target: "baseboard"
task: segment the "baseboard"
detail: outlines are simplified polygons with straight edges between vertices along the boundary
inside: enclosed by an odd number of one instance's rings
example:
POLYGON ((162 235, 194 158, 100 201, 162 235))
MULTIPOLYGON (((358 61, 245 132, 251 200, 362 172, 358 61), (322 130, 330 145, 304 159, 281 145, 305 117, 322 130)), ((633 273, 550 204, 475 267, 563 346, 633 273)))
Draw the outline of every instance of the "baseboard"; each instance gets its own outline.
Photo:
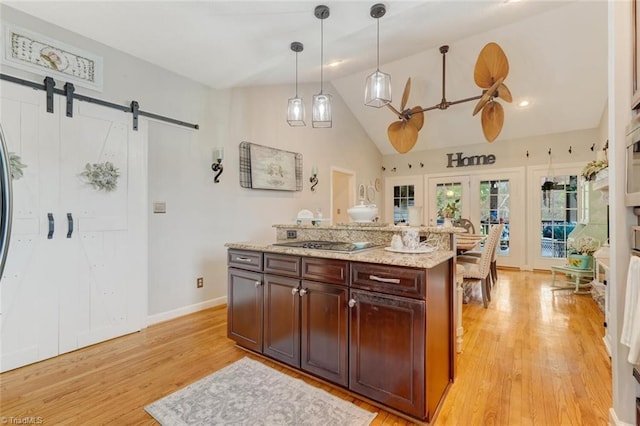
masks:
POLYGON ((634 426, 633 424, 624 422, 620 420, 619 420, 613 407, 609 409, 609 419, 610 423, 609 424, 613 426, 634 426))
POLYGON ((192 305, 186 306, 162 313, 151 315, 147 317, 147 326, 166 321, 189 314, 220 305, 226 304, 227 300, 226 296, 212 299, 192 305))

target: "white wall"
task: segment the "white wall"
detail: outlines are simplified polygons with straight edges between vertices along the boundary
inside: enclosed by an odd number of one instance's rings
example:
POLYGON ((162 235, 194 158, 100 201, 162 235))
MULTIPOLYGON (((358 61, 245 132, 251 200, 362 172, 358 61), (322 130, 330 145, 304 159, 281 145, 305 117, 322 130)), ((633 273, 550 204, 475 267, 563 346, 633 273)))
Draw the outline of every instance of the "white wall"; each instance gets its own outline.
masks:
MULTIPOLYGON (((102 93, 78 87, 75 92, 125 105, 136 99, 143 110, 199 124, 199 131, 156 122, 150 122, 149 141, 149 322, 154 322, 225 301, 227 283, 225 242, 263 239, 274 240, 275 232, 271 225, 277 223, 290 223, 301 208, 322 209, 327 217, 330 206, 330 166, 356 171, 356 184, 373 182, 381 173, 381 155, 338 95, 333 98, 333 129, 313 129, 309 120, 306 128, 290 128, 285 121, 286 104, 294 87, 264 87, 217 91, 130 56, 0 4, 0 13, 3 20, 104 57, 104 89, 102 93), (244 189, 240 187, 238 175, 238 145, 242 140, 303 154, 303 192, 288 192, 244 189), (213 183, 212 152, 215 146, 225 147, 224 170, 219 184, 213 183), (309 176, 312 165, 318 166, 320 181, 314 193, 310 191, 309 176), (152 202, 166 201, 167 214, 152 214, 152 202), (196 289, 196 277, 204 277, 204 289, 196 289)), ((38 82, 44 81, 42 76, 3 66, 3 73, 38 82)), ((298 88, 310 114, 312 95, 320 88, 304 85, 298 88)), ((326 84, 325 93, 335 93, 333 87, 326 84)), ((65 82, 57 82, 59 88, 65 82)))

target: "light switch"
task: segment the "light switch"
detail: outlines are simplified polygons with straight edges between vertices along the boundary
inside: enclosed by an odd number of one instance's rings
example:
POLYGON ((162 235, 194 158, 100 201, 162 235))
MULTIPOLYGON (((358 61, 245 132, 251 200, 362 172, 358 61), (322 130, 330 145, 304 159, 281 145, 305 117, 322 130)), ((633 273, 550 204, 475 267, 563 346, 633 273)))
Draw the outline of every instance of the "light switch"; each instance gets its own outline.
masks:
POLYGON ((153 212, 154 214, 161 213, 166 213, 166 203, 164 202, 154 202, 153 205, 153 212))

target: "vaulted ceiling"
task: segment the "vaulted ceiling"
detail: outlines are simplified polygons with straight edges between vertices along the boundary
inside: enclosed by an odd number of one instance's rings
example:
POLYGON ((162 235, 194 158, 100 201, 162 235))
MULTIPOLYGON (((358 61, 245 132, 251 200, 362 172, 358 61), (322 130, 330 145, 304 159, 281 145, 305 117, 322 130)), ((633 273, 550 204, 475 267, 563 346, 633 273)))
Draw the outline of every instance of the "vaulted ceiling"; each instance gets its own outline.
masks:
MULTIPOLYGON (((331 83, 382 152, 388 154, 396 152, 388 142, 386 128, 396 118, 387 108, 375 109, 363 105, 365 77, 376 67, 376 21, 368 15, 374 1, 335 1, 326 2, 294 1, 72 1, 3 1, 7 5, 217 89, 294 83, 294 55, 288 47, 293 40, 303 42, 306 48, 299 55, 299 82, 318 83, 320 74, 320 22, 312 13, 317 4, 327 4, 332 15, 324 21, 324 64, 340 61, 338 67, 325 66, 324 79, 331 83)), ((473 69, 478 53, 487 42, 494 41, 501 46, 509 59, 510 73, 505 81, 514 96, 513 104, 505 104, 505 126, 495 143, 529 136, 597 127, 607 100, 607 1, 542 1, 538 0, 506 1, 481 1, 434 0, 430 1, 387 1, 387 14, 380 21, 380 69, 392 75, 393 103, 397 108, 407 77, 413 78, 409 105, 431 106, 440 103, 442 96, 442 57, 438 48, 445 44, 451 46, 446 58, 445 99, 452 101, 482 94, 473 80, 473 69), (522 99, 530 100, 527 108, 517 106, 522 99)), ((472 117, 473 101, 426 113, 424 126, 414 151, 457 145, 484 143, 479 116, 472 117)))

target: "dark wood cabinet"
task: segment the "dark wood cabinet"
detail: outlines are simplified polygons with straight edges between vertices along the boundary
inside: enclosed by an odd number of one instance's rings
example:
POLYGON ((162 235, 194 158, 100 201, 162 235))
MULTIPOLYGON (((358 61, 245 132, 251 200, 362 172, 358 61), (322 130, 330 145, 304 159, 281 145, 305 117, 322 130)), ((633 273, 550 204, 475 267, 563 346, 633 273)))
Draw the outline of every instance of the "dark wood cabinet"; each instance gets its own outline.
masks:
POLYGON ((265 274, 264 279, 264 354, 285 363, 300 368, 300 302, 299 291, 300 279, 265 274))
MULTIPOLYGON (((264 253, 263 262, 264 280, 263 323, 263 354, 284 363, 307 371, 317 376, 340 385, 348 386, 348 317, 347 298, 348 262, 332 259, 302 258, 298 256, 264 253)), ((242 341, 236 340, 241 345, 247 347, 242 341)), ((251 255, 242 258, 251 259, 251 255)))
POLYGON ((327 380, 344 386, 348 386, 348 310, 347 305, 348 287, 314 282, 304 280, 301 287, 302 312, 301 323, 301 368, 327 380))
POLYGON ((351 319, 350 326, 349 389, 418 418, 425 418, 425 301, 355 289, 350 290, 351 319))
POLYGON ((242 346, 258 352, 262 352, 263 338, 263 296, 262 273, 248 271, 235 268, 228 268, 228 336, 242 346))

